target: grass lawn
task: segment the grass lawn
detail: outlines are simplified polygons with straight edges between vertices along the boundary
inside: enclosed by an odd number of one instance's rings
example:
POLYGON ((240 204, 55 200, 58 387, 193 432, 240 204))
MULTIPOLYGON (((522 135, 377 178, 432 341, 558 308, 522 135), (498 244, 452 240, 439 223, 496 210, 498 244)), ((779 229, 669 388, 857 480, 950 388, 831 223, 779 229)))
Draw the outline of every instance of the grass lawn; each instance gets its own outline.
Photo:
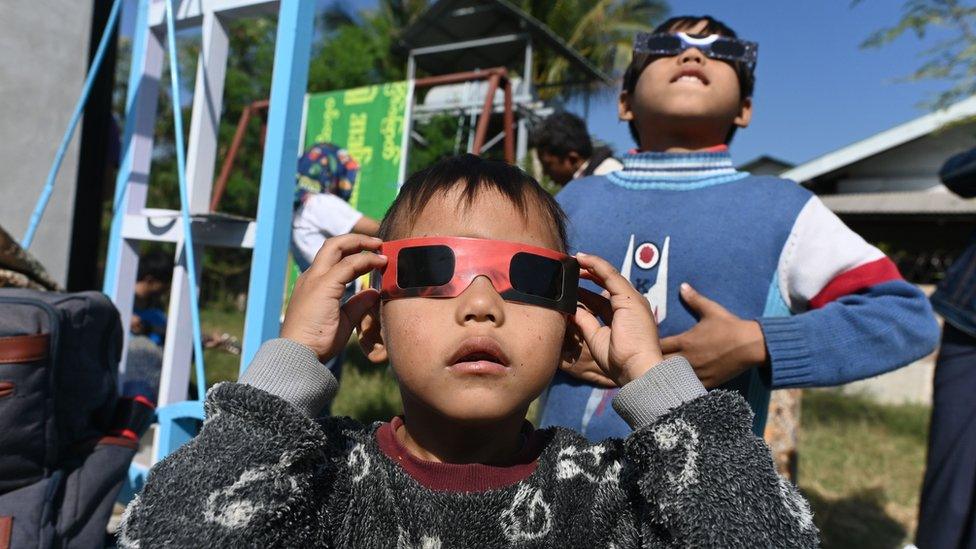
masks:
POLYGON ((803 394, 799 451, 799 485, 812 504, 816 523, 822 531, 823 547, 891 548, 902 547, 913 539, 924 465, 929 413, 929 407, 917 405, 881 405, 862 397, 843 395, 835 390, 810 390, 803 394))
MULTIPOLYGON (((894 406, 877 404, 863 397, 844 395, 834 390, 811 390, 804 393, 802 402, 799 465, 800 488, 810 501, 826 548, 900 548, 913 537, 924 462, 929 409, 923 406, 911 405, 894 406)), ((387 366, 368 363, 353 336, 346 350, 341 389, 333 406, 333 414, 350 416, 365 422, 385 420, 400 412, 401 402, 391 371, 387 366)), ((205 350, 208 386, 218 381, 236 379, 239 366, 239 357, 222 350, 205 350)), ((201 319, 205 333, 220 332, 242 337, 243 313, 204 309, 201 319)), ((536 409, 530 409, 530 419, 535 419, 536 409)))

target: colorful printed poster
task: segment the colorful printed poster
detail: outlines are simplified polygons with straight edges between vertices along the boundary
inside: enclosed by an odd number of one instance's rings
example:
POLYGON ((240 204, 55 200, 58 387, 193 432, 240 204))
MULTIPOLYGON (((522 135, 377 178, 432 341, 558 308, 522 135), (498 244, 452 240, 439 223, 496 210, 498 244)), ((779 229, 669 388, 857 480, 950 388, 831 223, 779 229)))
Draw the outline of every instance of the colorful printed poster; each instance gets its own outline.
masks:
POLYGON ((397 194, 401 159, 405 136, 409 83, 404 81, 308 95, 306 101, 305 133, 303 141, 303 151, 316 143, 331 143, 346 150, 360 167, 349 202, 354 208, 373 218, 381 219, 397 194))

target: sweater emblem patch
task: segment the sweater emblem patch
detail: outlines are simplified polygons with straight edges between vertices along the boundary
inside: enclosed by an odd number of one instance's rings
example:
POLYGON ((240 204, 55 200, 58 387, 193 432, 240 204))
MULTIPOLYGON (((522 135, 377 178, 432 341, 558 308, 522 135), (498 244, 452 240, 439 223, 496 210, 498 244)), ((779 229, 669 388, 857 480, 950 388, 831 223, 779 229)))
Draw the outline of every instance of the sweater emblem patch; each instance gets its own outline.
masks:
POLYGON ((675 452, 683 452, 683 456, 668 456, 668 460, 675 464, 681 464, 679 471, 668 471, 666 476, 676 493, 680 494, 698 482, 699 434, 696 428, 683 419, 677 419, 671 422, 662 424, 652 430, 654 439, 660 449, 668 454, 675 452))
POLYGON ((369 474, 371 462, 369 457, 362 443, 356 443, 352 448, 347 459, 347 465, 352 475, 352 482, 358 483, 369 474))
POLYGON ((294 458, 293 453, 287 452, 280 457, 279 463, 269 466, 264 465, 245 470, 233 484, 218 489, 209 494, 203 513, 206 521, 231 529, 246 528, 258 514, 279 512, 290 505, 294 497, 299 491, 298 480, 287 471, 294 458))
POLYGON ((667 291, 668 281, 670 236, 666 236, 660 249, 653 242, 647 241, 635 247, 635 235, 631 234, 625 256, 620 270, 621 274, 633 284, 635 288, 645 296, 649 303, 656 320, 659 324, 667 318, 667 291), (634 263, 642 270, 648 270, 657 267, 656 277, 653 281, 649 278, 642 277, 639 273, 633 273, 634 263))
POLYGON ((515 542, 532 540, 542 538, 550 532, 552 525, 552 514, 550 506, 544 499, 542 489, 524 485, 520 485, 511 505, 501 516, 501 525, 504 534, 509 541, 515 542))
POLYGON ((442 549, 442 542, 440 537, 423 535, 418 540, 414 541, 410 535, 401 527, 398 527, 398 532, 397 549, 442 549))
POLYGON ((558 480, 568 480, 578 477, 582 477, 592 483, 602 484, 607 483, 617 484, 622 466, 618 460, 604 460, 603 455, 607 449, 603 444, 582 449, 572 446, 561 449, 557 457, 556 476, 558 480))
POLYGON ((635 263, 642 269, 651 269, 658 264, 660 257, 660 253, 658 248, 653 242, 644 242, 637 246, 634 256, 635 263))

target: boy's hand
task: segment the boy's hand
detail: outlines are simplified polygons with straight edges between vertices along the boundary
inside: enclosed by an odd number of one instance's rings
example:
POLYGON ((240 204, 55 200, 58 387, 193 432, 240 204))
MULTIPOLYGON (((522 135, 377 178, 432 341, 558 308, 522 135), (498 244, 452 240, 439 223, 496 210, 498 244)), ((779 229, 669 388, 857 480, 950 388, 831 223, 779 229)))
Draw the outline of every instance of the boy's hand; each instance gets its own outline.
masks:
POLYGON ((763 333, 758 322, 739 318, 717 303, 700 294, 685 282, 680 288, 681 296, 688 305, 701 318, 695 326, 684 333, 661 339, 661 349, 666 354, 680 354, 688 360, 705 387, 711 389, 728 381, 750 368, 765 364, 767 360, 767 355, 763 333))
POLYGON ((302 344, 314 351, 322 363, 330 359, 347 343, 353 329, 365 314, 378 300, 379 294, 375 289, 367 289, 356 294, 340 307, 340 301, 346 285, 360 276, 385 265, 387 260, 385 256, 360 251, 377 251, 382 243, 381 239, 354 234, 348 234, 328 239, 316 255, 310 268, 297 279, 280 332, 280 336, 302 344))
POLYGON ((606 375, 620 387, 641 376, 663 359, 659 345, 657 328, 648 301, 608 262, 596 256, 580 253, 576 257, 580 264, 582 277, 591 280, 607 290, 609 303, 586 299, 586 293, 581 294, 581 299, 593 312, 578 306, 574 320, 594 359, 606 375), (602 326, 593 313, 605 322, 602 326))
POLYGON ((571 364, 561 366, 562 370, 568 374, 582 381, 598 386, 606 388, 614 388, 618 386, 612 379, 608 378, 601 367, 597 364, 592 355, 587 344, 583 340, 580 354, 576 361, 571 364))

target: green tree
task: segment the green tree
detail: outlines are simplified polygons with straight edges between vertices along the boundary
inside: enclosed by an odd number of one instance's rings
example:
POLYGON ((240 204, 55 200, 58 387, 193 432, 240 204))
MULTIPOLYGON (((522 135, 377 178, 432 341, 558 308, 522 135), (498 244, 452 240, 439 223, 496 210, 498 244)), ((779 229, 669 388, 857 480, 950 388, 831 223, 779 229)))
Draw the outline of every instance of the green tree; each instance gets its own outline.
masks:
MULTIPOLYGON (((658 0, 522 0, 518 4, 523 10, 539 19, 598 68, 609 74, 619 73, 630 61, 632 40, 636 32, 651 30, 668 12, 667 2, 658 0)), ((558 85, 570 79, 568 61, 544 49, 537 49, 534 54, 534 80, 540 87, 540 93, 546 98, 559 92, 558 85)))
MULTIPOLYGON (((914 35, 920 41, 934 36, 935 41, 921 53, 922 64, 913 72, 903 79, 909 81, 932 80, 946 81, 948 88, 938 93, 926 106, 934 108, 943 108, 959 100, 976 94, 976 7, 958 0, 904 0, 901 17, 897 23, 874 32, 861 45, 865 48, 875 48, 884 46, 906 34, 914 35)), ((855 0, 855 5, 865 0, 855 0)))

